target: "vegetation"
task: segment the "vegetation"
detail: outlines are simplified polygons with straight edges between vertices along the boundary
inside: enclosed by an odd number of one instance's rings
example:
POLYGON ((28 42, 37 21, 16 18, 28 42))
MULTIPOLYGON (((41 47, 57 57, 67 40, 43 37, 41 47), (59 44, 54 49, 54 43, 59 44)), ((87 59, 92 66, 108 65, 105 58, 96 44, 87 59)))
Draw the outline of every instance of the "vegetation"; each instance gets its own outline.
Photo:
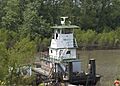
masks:
MULTIPOLYGON (((106 48, 119 47, 120 41, 120 0, 1 0, 0 3, 0 81, 2 81, 5 83, 12 84, 16 82, 15 84, 20 84, 20 82, 14 81, 19 76, 16 76, 16 68, 18 68, 23 64, 30 63, 34 58, 35 51, 36 52, 42 51, 46 50, 49 44, 52 31, 49 27, 55 24, 60 24, 59 20, 61 16, 68 16, 72 24, 78 25, 81 29, 75 30, 75 35, 77 39, 79 48, 82 45, 86 47, 92 45, 99 45, 100 48, 104 48, 104 46, 108 46, 106 48), (13 67, 13 69, 11 75, 7 75, 9 74, 8 68, 13 67), (8 77, 10 76, 11 78, 8 77)), ((20 75, 19 78, 21 77, 20 75)))
POLYGON ((75 34, 78 44, 79 47, 86 47, 87 48, 88 47, 89 49, 89 46, 96 47, 100 49, 103 49, 108 48, 106 49, 111 48, 119 48, 120 46, 120 35, 119 37, 120 31, 119 33, 120 28, 116 29, 118 30, 114 30, 107 32, 103 31, 102 33, 97 33, 96 31, 90 30, 85 31, 83 30, 77 29, 79 30, 75 30, 75 34))

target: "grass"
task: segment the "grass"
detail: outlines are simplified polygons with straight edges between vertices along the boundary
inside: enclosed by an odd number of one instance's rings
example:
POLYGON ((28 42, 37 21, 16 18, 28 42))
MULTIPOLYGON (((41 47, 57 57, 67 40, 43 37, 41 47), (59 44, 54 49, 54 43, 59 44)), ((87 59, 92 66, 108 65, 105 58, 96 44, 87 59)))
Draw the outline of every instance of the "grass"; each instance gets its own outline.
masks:
POLYGON ((85 50, 81 50, 83 51, 78 51, 78 52, 80 56, 80 58, 82 62, 82 70, 87 71, 87 67, 88 61, 91 57, 92 58, 96 59, 96 69, 98 74, 102 75, 101 81, 99 82, 101 82, 101 86, 114 86, 113 84, 114 80, 118 77, 120 78, 120 50, 91 50, 89 51, 85 50))

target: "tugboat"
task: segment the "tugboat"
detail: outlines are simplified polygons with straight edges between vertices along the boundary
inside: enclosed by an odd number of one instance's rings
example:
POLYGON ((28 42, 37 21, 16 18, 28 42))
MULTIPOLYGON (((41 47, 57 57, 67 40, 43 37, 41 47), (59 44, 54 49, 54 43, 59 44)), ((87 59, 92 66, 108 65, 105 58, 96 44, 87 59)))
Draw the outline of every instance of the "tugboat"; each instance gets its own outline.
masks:
POLYGON ((36 67, 32 69, 36 74, 37 76, 36 81, 37 85, 44 82, 45 84, 46 82, 47 86, 62 86, 60 85, 61 83, 65 85, 61 85, 64 86, 69 86, 69 84, 76 85, 91 86, 95 86, 100 79, 100 75, 98 74, 96 74, 96 66, 95 59, 90 59, 89 62, 89 72, 86 73, 82 71, 81 66, 81 62, 78 58, 76 54, 77 44, 76 40, 73 34, 74 29, 78 29, 79 27, 75 25, 70 25, 70 21, 67 25, 66 23, 67 21, 65 20, 69 17, 61 17, 61 25, 57 26, 50 27, 55 30, 54 31, 53 37, 51 41, 51 43, 49 49, 49 55, 44 57, 40 57, 40 61, 39 62, 35 62, 36 67))

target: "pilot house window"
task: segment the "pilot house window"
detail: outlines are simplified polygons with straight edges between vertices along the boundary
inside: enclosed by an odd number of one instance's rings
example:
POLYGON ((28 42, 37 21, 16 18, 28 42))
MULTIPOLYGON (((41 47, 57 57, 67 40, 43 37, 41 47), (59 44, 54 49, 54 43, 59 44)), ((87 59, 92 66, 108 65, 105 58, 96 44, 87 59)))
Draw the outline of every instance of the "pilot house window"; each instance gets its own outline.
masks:
POLYGON ((52 53, 53 53, 52 49, 51 52, 52 53))
POLYGON ((66 54, 71 54, 71 52, 69 51, 67 51, 66 54))
POLYGON ((58 33, 56 33, 56 39, 58 39, 58 33))

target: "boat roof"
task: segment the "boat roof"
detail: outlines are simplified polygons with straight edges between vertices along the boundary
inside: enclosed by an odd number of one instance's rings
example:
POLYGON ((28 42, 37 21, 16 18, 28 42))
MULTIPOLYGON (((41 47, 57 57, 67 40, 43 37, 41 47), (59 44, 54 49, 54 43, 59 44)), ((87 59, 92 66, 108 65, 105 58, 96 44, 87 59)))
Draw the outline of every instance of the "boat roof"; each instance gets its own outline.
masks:
POLYGON ((61 26, 56 26, 50 27, 53 29, 78 29, 79 27, 80 26, 72 25, 59 25, 61 26))

